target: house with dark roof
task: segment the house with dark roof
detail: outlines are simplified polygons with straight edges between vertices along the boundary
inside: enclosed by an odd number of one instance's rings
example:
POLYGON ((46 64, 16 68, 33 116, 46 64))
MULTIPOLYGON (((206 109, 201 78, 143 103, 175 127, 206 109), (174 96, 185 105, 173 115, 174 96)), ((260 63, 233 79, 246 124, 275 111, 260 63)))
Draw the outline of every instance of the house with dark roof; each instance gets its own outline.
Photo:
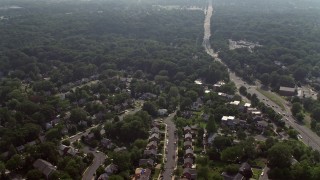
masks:
POLYGON ((192 148, 192 141, 185 141, 184 144, 184 149, 188 149, 192 148))
POLYGON ((185 152, 184 158, 189 158, 187 157, 192 158, 194 157, 194 155, 193 150, 191 149, 186 149, 185 152))
POLYGON ((192 168, 192 166, 194 162, 192 158, 185 158, 184 161, 184 165, 183 163, 184 168, 192 168))
POLYGON ((188 133, 184 135, 184 141, 192 141, 192 134, 190 133, 188 133))
POLYGON ((160 131, 158 127, 154 127, 150 130, 152 134, 155 133, 159 133, 160 131))
POLYGON ((155 157, 157 154, 157 150, 155 149, 152 149, 148 150, 144 150, 144 153, 143 154, 145 158, 155 158, 155 157))
POLYGON ((103 138, 100 142, 100 143, 103 148, 110 149, 113 147, 113 144, 111 140, 106 138, 103 138))
POLYGON ((148 141, 149 139, 149 142, 153 141, 157 141, 158 143, 159 139, 159 134, 158 133, 154 133, 149 137, 148 141))
POLYGON ((226 172, 222 172, 221 176, 223 176, 224 180, 245 180, 245 177, 241 174, 240 173, 234 174, 229 174, 226 172))
POLYGON ((246 179, 250 179, 252 177, 253 173, 250 165, 246 162, 245 162, 243 163, 242 163, 239 169, 239 173, 243 175, 246 179))
POLYGON ((48 179, 51 174, 56 171, 57 168, 50 163, 42 159, 37 159, 33 164, 34 168, 35 168, 42 172, 46 177, 48 179))
POLYGON ((186 178, 190 180, 196 180, 197 178, 197 174, 196 169, 186 168, 184 168, 183 171, 182 178, 186 178))
POLYGON ((285 96, 292 96, 296 95, 296 88, 292 87, 290 87, 280 86, 279 93, 280 95, 285 96))
POLYGON ((157 142, 156 141, 152 141, 148 143, 147 148, 149 150, 153 149, 157 149, 157 142))
POLYGON ((118 166, 112 163, 108 165, 105 169, 105 173, 107 173, 109 175, 115 174, 118 170, 118 166))
POLYGON ((191 127, 190 126, 186 126, 182 129, 184 130, 184 134, 191 133, 191 127))
POLYGON ((153 167, 154 163, 154 160, 152 159, 140 159, 139 161, 139 165, 140 167, 144 166, 149 167, 153 167))

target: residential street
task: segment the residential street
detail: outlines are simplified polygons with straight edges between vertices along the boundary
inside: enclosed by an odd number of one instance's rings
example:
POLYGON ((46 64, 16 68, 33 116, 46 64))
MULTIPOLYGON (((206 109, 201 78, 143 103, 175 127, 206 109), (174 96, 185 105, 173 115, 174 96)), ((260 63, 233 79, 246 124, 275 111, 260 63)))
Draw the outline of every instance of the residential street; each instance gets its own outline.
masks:
POLYGON ((82 176, 82 180, 89 180, 94 179, 94 175, 99 166, 103 163, 107 156, 103 153, 102 152, 92 151, 87 146, 82 149, 85 153, 89 153, 90 152, 94 154, 94 159, 92 163, 85 171, 82 176))
MULTIPOLYGON (((93 153, 94 157, 92 164, 87 168, 83 174, 82 179, 85 180, 90 180, 94 178, 94 174, 98 168, 104 161, 106 159, 106 155, 102 152, 91 151, 88 146, 86 146, 81 149, 86 153, 90 153, 89 152, 93 153)), ((80 136, 85 136, 89 134, 92 129, 97 127, 101 124, 97 124, 97 125, 90 127, 89 128, 82 132, 77 133, 77 134, 64 139, 61 141, 68 139, 72 143, 80 139, 82 137, 80 136)), ((128 110, 123 114, 118 117, 120 118, 118 119, 123 120, 123 117, 130 114, 133 114, 141 110, 141 106, 136 106, 134 109, 128 110)), ((102 128, 101 133, 104 134, 104 130, 102 128)), ((142 103, 144 102, 140 101, 138 102, 142 103)))
POLYGON ((172 120, 173 120, 173 118, 176 114, 176 112, 170 114, 170 116, 164 119, 164 123, 167 124, 167 138, 164 140, 167 141, 168 139, 168 144, 166 145, 167 142, 165 142, 166 148, 168 150, 168 154, 167 152, 165 159, 167 159, 164 166, 163 179, 166 180, 172 179, 172 175, 176 166, 177 160, 176 162, 177 157, 176 153, 177 147, 178 146, 174 143, 178 141, 177 140, 174 133, 176 129, 175 125, 172 120))

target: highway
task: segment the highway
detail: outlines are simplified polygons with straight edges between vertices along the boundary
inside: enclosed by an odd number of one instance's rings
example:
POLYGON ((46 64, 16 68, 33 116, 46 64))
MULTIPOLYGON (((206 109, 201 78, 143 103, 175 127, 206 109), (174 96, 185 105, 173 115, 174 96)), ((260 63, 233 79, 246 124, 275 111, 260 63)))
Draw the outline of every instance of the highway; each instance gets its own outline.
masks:
MULTIPOLYGON (((280 113, 281 115, 285 115, 284 117, 286 125, 294 128, 300 134, 302 138, 299 138, 302 142, 316 150, 320 151, 320 138, 313 131, 306 127, 300 124, 296 123, 296 122, 291 113, 290 108, 288 105, 288 102, 284 103, 285 109, 282 109, 276 104, 270 100, 258 91, 256 90, 257 86, 251 86, 246 83, 239 77, 234 73, 228 69, 230 78, 236 85, 238 89, 240 86, 245 86, 250 94, 256 94, 259 100, 274 109, 274 111, 280 113)), ((213 9, 212 5, 211 0, 209 0, 209 4, 207 9, 206 16, 204 24, 204 34, 203 45, 208 55, 212 56, 216 62, 217 60, 226 66, 228 65, 224 64, 218 56, 218 53, 215 53, 213 49, 211 48, 210 41, 211 32, 210 27, 210 22, 212 15, 213 9)))

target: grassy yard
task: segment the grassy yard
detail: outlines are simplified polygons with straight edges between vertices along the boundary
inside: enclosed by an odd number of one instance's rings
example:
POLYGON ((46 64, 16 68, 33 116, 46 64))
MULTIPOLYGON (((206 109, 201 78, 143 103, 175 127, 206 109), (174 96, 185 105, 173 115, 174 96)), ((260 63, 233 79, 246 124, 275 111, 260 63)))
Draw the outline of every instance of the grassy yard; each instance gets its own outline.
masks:
POLYGON ((258 180, 261 174, 262 170, 263 169, 252 168, 253 173, 253 177, 251 178, 256 179, 258 180))
POLYGON ((160 172, 160 168, 155 168, 155 170, 154 174, 152 178, 154 180, 158 179, 160 172))
POLYGON ((284 109, 284 105, 283 105, 281 97, 278 96, 270 92, 262 90, 263 89, 257 88, 256 90, 258 91, 269 99, 275 103, 283 109, 284 109))

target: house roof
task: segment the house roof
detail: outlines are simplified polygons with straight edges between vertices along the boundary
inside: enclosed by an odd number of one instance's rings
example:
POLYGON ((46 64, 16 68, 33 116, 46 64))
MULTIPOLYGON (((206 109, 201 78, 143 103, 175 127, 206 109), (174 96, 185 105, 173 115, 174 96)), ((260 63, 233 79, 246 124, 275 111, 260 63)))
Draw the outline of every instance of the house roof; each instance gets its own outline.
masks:
POLYGON ((191 127, 189 126, 185 126, 183 129, 184 131, 191 130, 191 127))
POLYGON ((144 155, 156 155, 157 153, 158 152, 154 149, 150 149, 152 150, 144 150, 144 155))
POLYGON ((193 164, 193 159, 191 158, 185 158, 184 160, 184 164, 187 163, 193 164))
POLYGON ((137 175, 141 177, 138 179, 143 180, 149 180, 151 174, 151 170, 147 168, 146 169, 140 168, 136 168, 135 173, 135 175, 137 175))
POLYGON ((110 175, 116 172, 117 170, 118 172, 118 166, 112 163, 110 164, 105 168, 105 172, 109 175, 110 175))
POLYGON ((154 138, 159 139, 159 134, 158 133, 154 133, 148 138, 150 139, 154 138))
POLYGON ((223 116, 221 120, 223 121, 234 120, 235 118, 235 116, 223 116))
POLYGON ((188 134, 185 134, 184 138, 187 139, 187 138, 191 138, 192 140, 192 134, 190 133, 186 133, 188 134))
POLYGON ((37 159, 33 164, 33 166, 43 173, 47 177, 53 172, 56 170, 56 167, 54 166, 50 163, 42 159, 37 159))
POLYGON ((196 169, 186 168, 183 169, 183 174, 187 173, 192 175, 195 174, 196 174, 196 169))
POLYGON ((262 127, 267 127, 268 126, 268 122, 264 121, 258 121, 257 124, 262 127))
POLYGON ((280 90, 279 88, 280 91, 291 92, 295 92, 296 89, 291 87, 280 86, 280 90))
POLYGON ((242 163, 239 169, 239 171, 242 171, 251 170, 251 166, 246 162, 242 163))
POLYGON ((159 128, 157 127, 153 127, 151 130, 152 133, 158 133, 159 132, 159 128))
POLYGON ((186 149, 185 154, 193 154, 193 150, 191 149, 186 149))
POLYGON ((139 162, 139 166, 146 165, 148 165, 153 166, 154 162, 154 160, 152 159, 140 159, 139 162))
POLYGON ((156 146, 157 148, 157 142, 156 141, 152 141, 148 143, 147 147, 156 146))
POLYGON ((190 146, 188 145, 192 146, 192 142, 190 141, 185 141, 184 144, 184 146, 190 146))

